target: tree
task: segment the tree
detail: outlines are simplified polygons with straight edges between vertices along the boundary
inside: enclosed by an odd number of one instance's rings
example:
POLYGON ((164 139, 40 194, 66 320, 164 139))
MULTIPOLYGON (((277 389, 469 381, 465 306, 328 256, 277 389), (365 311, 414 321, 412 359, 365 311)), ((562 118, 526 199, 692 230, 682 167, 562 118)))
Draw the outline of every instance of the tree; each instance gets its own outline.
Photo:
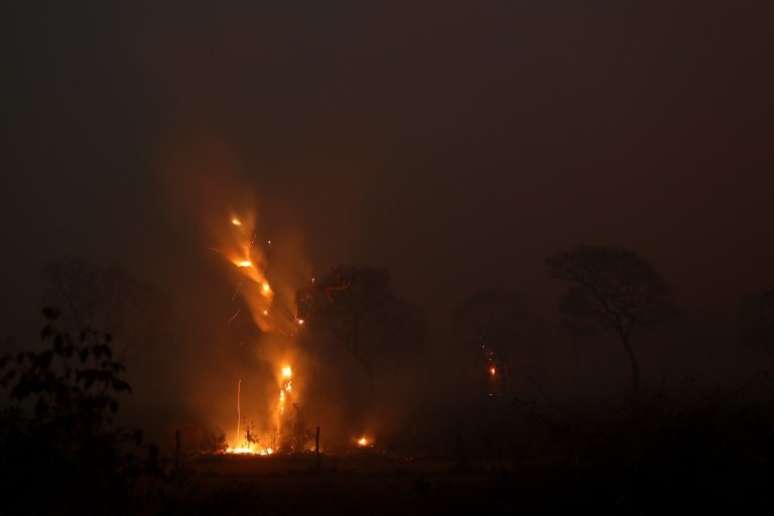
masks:
POLYGON ((774 288, 750 295, 740 303, 739 312, 739 324, 742 343, 747 345, 765 350, 769 355, 774 355, 774 288))
MULTIPOLYGON (((97 510, 93 507, 87 511, 79 506, 73 512, 113 512, 120 498, 128 495, 128 483, 144 468, 131 449, 141 444, 143 434, 114 426, 114 418, 119 409, 118 396, 131 392, 130 386, 123 378, 124 366, 113 358, 111 336, 86 328, 75 336, 56 327, 59 311, 47 307, 43 312, 46 322, 40 335, 46 347, 40 351, 25 351, 0 357, 0 387, 8 389, 8 398, 14 405, 0 417, 0 468, 4 473, 0 478, 8 489, 10 505, 23 504, 25 511, 46 513, 63 500, 71 497, 85 503, 105 504, 97 510), (46 496, 39 498, 39 486, 45 486, 46 496), (34 504, 53 504, 47 510, 34 504)), ((63 511, 60 505, 54 512, 63 511)))
POLYGON ((367 267, 339 266, 319 278, 310 287, 297 291, 297 313, 305 328, 310 331, 325 331, 332 335, 360 365, 367 376, 370 389, 373 394, 376 360, 382 361, 387 355, 395 357, 408 347, 416 346, 423 340, 424 328, 422 319, 413 309, 394 294, 388 271, 367 267), (401 342, 408 345, 402 346, 396 344, 401 342))
POLYGON ((524 340, 530 329, 530 321, 528 313, 519 293, 509 289, 489 289, 479 291, 465 299, 454 311, 454 327, 457 334, 467 346, 479 348, 483 355, 488 375, 507 389, 511 380, 514 351, 519 342, 524 340))
POLYGON ((146 345, 164 340, 164 334, 168 333, 171 316, 170 304, 152 288, 139 280, 119 265, 106 266, 90 262, 84 259, 70 257, 48 263, 43 270, 43 276, 46 283, 45 302, 52 306, 57 306, 60 313, 57 324, 65 330, 76 332, 85 327, 98 328, 110 328, 113 336, 124 345, 123 352, 127 352, 132 345, 146 345))
POLYGON ((632 251, 609 247, 581 245, 572 250, 560 253, 546 260, 551 276, 572 283, 560 302, 560 308, 565 324, 578 334, 589 335, 604 331, 612 331, 619 339, 629 359, 631 367, 632 395, 636 400, 640 389, 640 366, 632 345, 632 334, 640 328, 651 326, 665 318, 671 311, 670 293, 666 283, 659 273, 646 261, 632 251))

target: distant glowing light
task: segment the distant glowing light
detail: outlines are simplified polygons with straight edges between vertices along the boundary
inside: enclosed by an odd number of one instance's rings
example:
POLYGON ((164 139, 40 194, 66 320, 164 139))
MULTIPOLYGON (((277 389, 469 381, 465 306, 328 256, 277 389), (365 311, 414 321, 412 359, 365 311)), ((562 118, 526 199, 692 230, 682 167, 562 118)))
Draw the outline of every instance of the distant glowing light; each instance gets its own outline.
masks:
POLYGON ((297 321, 298 325, 303 326, 305 324, 305 320, 303 319, 298 319, 297 321))
POLYGON ((289 366, 284 366, 281 371, 282 376, 283 378, 288 379, 292 378, 292 368, 289 366))
POLYGON ((359 447, 365 447, 369 446, 370 442, 366 436, 361 436, 356 442, 359 447))
POLYGON ((237 266, 243 268, 252 267, 253 263, 249 260, 240 260, 236 262, 235 262, 237 266))
POLYGON ((268 309, 264 309, 266 310, 262 310, 264 311, 262 312, 264 316, 268 316, 269 315, 269 311, 268 309))
POLYGON ((268 282, 264 282, 262 285, 262 292, 264 296, 269 296, 272 292, 272 291, 271 287, 268 282))
POLYGON ((232 225, 237 226, 241 226, 242 224, 241 220, 235 217, 231 219, 231 221, 232 225))
POLYGON ((495 376, 496 374, 496 369, 493 365, 489 370, 490 376, 495 376))

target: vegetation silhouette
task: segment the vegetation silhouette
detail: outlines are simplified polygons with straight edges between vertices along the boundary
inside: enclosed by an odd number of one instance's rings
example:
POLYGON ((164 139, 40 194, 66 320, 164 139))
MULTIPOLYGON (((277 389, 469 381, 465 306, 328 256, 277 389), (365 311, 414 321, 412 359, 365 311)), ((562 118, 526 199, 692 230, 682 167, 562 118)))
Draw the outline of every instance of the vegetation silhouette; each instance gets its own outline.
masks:
POLYGON ((75 336, 56 327, 60 312, 53 308, 43 308, 45 323, 40 334, 44 349, 4 355, 0 360, 0 386, 7 390, 10 404, 3 412, 0 422, 0 449, 2 453, 2 483, 8 489, 3 501, 12 513, 94 513, 117 514, 127 510, 131 483, 143 473, 161 473, 158 449, 151 444, 142 452, 143 436, 141 431, 121 428, 115 422, 121 396, 131 392, 130 386, 123 378, 124 366, 113 358, 111 335, 86 328, 75 336))
POLYGON ((748 296, 741 301, 738 312, 740 335, 743 344, 763 350, 768 355, 770 360, 774 359, 774 288, 761 291, 748 296))
POLYGON ((424 324, 421 317, 413 308, 394 293, 389 274, 386 270, 369 267, 339 266, 316 279, 311 286, 298 291, 296 296, 298 317, 308 331, 329 334, 355 359, 366 375, 369 390, 373 395, 377 365, 382 365, 394 359, 418 349, 424 339, 424 324))
POLYGON ((547 265, 551 275, 571 284, 559 303, 564 324, 578 335, 591 335, 611 330, 619 339, 628 357, 631 368, 631 392, 633 400, 639 398, 641 383, 641 368, 632 343, 632 336, 638 329, 650 327, 662 321, 673 312, 669 289, 661 275, 646 261, 634 252, 629 250, 602 246, 579 245, 574 249, 557 254, 547 259, 547 265))

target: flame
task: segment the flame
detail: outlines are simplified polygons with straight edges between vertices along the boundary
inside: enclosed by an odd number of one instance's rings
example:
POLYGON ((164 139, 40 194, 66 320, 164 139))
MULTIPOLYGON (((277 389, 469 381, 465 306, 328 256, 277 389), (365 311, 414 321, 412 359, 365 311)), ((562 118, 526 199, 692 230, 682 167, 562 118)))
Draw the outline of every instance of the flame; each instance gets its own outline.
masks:
POLYGON ((243 455, 250 455, 269 456, 274 454, 274 450, 270 447, 265 448, 247 443, 241 446, 233 447, 228 447, 225 451, 226 454, 243 455))
MULTIPOLYGON (((273 310, 275 292, 267 276, 266 246, 271 246, 271 240, 261 240, 256 236, 254 216, 241 217, 231 214, 229 218, 230 228, 223 243, 229 247, 218 249, 228 260, 238 273, 242 280, 236 283, 237 293, 248 305, 255 322, 265 332, 278 331, 290 335, 295 334, 292 330, 294 325, 303 325, 305 320, 296 318, 287 310, 273 310), (286 312, 291 317, 283 316, 286 312)), ((277 388, 270 402, 270 418, 266 421, 260 422, 257 435, 252 425, 246 425, 242 419, 241 402, 241 379, 237 384, 237 413, 236 432, 225 451, 227 454, 268 456, 274 454, 288 446, 292 447, 287 438, 283 439, 283 427, 287 426, 291 416, 289 408, 295 406, 298 394, 295 384, 294 371, 290 363, 279 363, 275 375, 277 388)))
MULTIPOLYGON (((231 446, 224 451, 228 454, 249 455, 260 455, 265 456, 274 454, 281 441, 283 425, 288 405, 292 400, 294 373, 291 365, 285 364, 278 369, 278 377, 279 392, 276 404, 273 408, 274 429, 263 434, 259 440, 249 441, 247 436, 240 435, 240 419, 237 423, 237 435, 231 446), (258 441, 275 443, 273 447, 261 446, 258 441)), ((239 403, 239 397, 241 389, 241 380, 237 387, 237 402, 238 418, 241 418, 239 403)), ((246 435, 250 435, 248 430, 246 435)))
POLYGON ((256 236, 255 218, 249 215, 244 217, 232 213, 227 220, 230 224, 231 230, 222 234, 220 238, 222 247, 218 249, 239 272, 240 276, 248 281, 238 283, 238 292, 248 304, 254 321, 264 331, 270 331, 276 328, 279 321, 269 317, 269 310, 274 300, 275 293, 266 275, 266 253, 256 236))
MULTIPOLYGON (((280 415, 284 415, 288 397, 292 391, 292 380, 293 372, 291 366, 287 365, 281 368, 280 374, 282 379, 280 387, 278 410, 280 415)), ((281 421, 278 421, 278 429, 281 425, 281 421)))
POLYGON ((356 444, 360 447, 367 447, 371 445, 371 441, 365 436, 361 436, 360 438, 356 440, 356 444))

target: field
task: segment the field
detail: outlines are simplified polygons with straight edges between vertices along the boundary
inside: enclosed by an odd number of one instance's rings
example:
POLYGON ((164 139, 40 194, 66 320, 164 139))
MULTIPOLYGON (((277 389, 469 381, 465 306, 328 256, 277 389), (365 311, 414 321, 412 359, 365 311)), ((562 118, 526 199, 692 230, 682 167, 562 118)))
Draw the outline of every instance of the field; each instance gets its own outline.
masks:
POLYGON ((485 509, 490 513, 510 513, 509 501, 513 476, 503 471, 497 472, 486 466, 474 472, 456 472, 452 461, 440 458, 408 459, 390 458, 373 452, 343 457, 323 457, 321 470, 316 470, 314 456, 268 457, 218 456, 204 458, 191 462, 185 472, 164 487, 146 485, 140 498, 150 502, 144 509, 152 513, 179 514, 240 514, 253 511, 268 514, 336 513, 341 514, 423 514, 446 513, 462 509, 473 514, 485 509))
POLYGON ((625 471, 612 467, 606 469, 564 465, 543 466, 531 465, 513 471, 493 463, 476 462, 467 472, 456 471, 453 461, 441 458, 404 459, 392 458, 374 452, 341 457, 323 457, 321 470, 314 470, 314 455, 283 457, 246 457, 218 456, 202 458, 189 463, 183 472, 161 485, 144 484, 136 499, 138 503, 133 512, 149 514, 426 514, 564 514, 579 511, 595 514, 684 514, 770 507, 770 468, 752 466, 690 475, 662 470, 625 471))

